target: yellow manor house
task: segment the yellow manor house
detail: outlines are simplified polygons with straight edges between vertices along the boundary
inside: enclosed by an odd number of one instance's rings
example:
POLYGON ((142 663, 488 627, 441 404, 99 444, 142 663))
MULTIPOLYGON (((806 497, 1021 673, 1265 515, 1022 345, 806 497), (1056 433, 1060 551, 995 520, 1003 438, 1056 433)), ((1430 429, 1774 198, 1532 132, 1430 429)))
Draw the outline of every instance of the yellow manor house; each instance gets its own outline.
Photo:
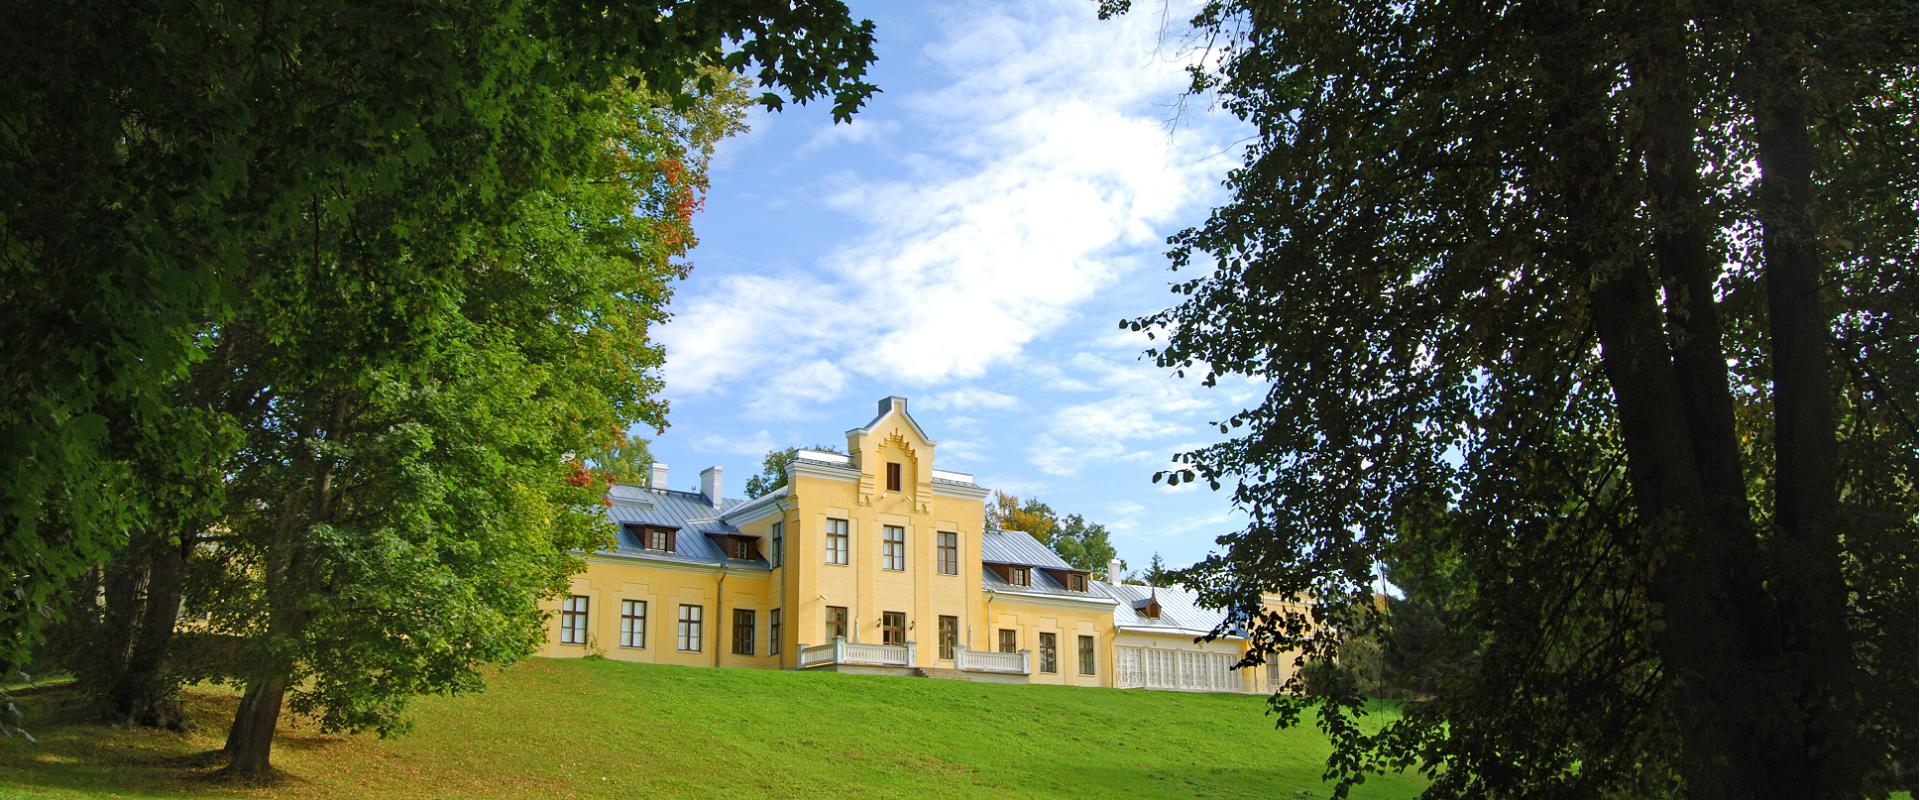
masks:
POLYGON ((698 493, 668 490, 666 465, 655 465, 649 487, 619 485, 610 490, 608 512, 620 530, 614 547, 590 554, 568 595, 553 602, 546 657, 602 655, 613 659, 701 666, 810 669, 1090 686, 1264 693, 1277 688, 1291 669, 1291 659, 1270 660, 1262 669, 1233 670, 1247 643, 1242 637, 1195 642, 1223 619, 1185 591, 1105 582, 1071 566, 1025 532, 985 529, 986 490, 969 475, 935 468, 935 444, 908 413, 905 397, 884 398, 873 421, 846 433, 847 455, 801 449, 783 487, 751 501, 723 497, 721 468, 703 470, 698 493))

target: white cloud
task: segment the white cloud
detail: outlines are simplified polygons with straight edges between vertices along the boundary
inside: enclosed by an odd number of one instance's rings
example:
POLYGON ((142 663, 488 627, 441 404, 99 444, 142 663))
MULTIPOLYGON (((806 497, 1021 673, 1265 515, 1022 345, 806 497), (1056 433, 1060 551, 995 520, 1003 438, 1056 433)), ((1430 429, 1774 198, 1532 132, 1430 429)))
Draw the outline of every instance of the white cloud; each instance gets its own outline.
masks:
POLYGON ((951 410, 967 411, 972 410, 1006 410, 1018 407, 1020 403, 1018 397, 980 388, 964 388, 932 395, 917 405, 919 409, 933 412, 951 410))
POLYGON ((752 434, 743 436, 731 436, 715 433, 702 434, 693 438, 690 442, 691 448, 701 453, 745 455, 759 457, 780 446, 766 429, 762 429, 752 434))
POLYGON ((789 369, 776 371, 755 387, 752 400, 748 404, 748 411, 756 418, 788 420, 809 418, 810 405, 831 401, 841 396, 846 388, 847 376, 836 364, 823 359, 815 359, 789 369))
POLYGON ((735 276, 677 303, 677 319, 661 333, 669 351, 668 386, 677 394, 702 394, 762 372, 767 364, 827 362, 850 374, 911 386, 977 378, 994 366, 1018 362, 1028 344, 1060 328, 1114 280, 1158 262, 1163 236, 1209 197, 1226 166, 1223 126, 1209 119, 1168 134, 1165 106, 1186 87, 1185 56, 1163 47, 1157 15, 1140 14, 1100 23, 1080 0, 949 10, 944 37, 922 51, 938 88, 901 99, 902 119, 863 117, 856 124, 821 128, 798 153, 845 144, 884 145, 898 174, 884 175, 869 167, 830 176, 823 203, 851 218, 860 234, 820 257, 805 282, 764 275, 735 276))
POLYGON ((803 145, 796 151, 796 155, 804 155, 845 145, 873 145, 884 141, 896 135, 901 127, 896 120, 879 119, 869 116, 856 116, 851 123, 823 123, 803 145))

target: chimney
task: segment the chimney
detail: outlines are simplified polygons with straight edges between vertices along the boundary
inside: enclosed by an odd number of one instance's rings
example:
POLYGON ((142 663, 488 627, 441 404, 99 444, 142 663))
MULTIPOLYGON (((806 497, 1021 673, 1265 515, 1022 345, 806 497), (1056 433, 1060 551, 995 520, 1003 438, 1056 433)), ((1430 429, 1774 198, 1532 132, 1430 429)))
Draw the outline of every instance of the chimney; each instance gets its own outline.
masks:
POLYGON ((701 492, 716 509, 720 507, 722 498, 722 467, 716 465, 701 471, 700 476, 701 492))
POLYGON ((652 465, 649 485, 651 488, 664 490, 669 488, 668 480, 669 474, 669 469, 667 464, 656 462, 652 465))
POLYGON ((1109 584, 1118 585, 1121 581, 1123 575, 1124 565, 1122 561, 1116 558, 1109 561, 1107 568, 1107 581, 1109 584))

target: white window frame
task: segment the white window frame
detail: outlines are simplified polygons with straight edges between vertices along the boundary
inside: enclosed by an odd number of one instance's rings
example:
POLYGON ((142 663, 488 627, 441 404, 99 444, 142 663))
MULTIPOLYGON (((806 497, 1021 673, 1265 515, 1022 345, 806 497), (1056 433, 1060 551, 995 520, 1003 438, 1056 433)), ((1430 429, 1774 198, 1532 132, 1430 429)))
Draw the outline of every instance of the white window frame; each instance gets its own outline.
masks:
POLYGON ((891 571, 904 571, 906 567, 906 539, 904 526, 886 525, 883 529, 883 551, 882 568, 891 571))
POLYGON ((586 645, 589 633, 589 615, 590 601, 587 595, 570 595, 563 601, 561 619, 561 643, 571 645, 586 645))
POLYGON ((644 600, 631 600, 623 599, 621 603, 620 620, 619 646, 624 648, 645 649, 648 608, 648 602, 644 600), (638 614, 632 613, 637 610, 638 614))
POLYGON ((697 604, 680 604, 678 622, 678 650, 682 652, 701 652, 703 643, 703 628, 704 606, 697 604))
POLYGON ((827 518, 825 542, 826 550, 826 563, 832 565, 849 565, 851 534, 850 521, 843 519, 827 518))

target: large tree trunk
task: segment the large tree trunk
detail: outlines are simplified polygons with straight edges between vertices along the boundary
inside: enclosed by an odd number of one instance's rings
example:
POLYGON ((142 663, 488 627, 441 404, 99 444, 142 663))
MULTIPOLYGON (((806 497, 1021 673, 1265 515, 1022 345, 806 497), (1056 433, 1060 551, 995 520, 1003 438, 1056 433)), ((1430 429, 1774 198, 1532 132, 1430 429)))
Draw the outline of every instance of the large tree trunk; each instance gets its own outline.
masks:
MULTIPOLYGON (((1682 376, 1656 297, 1655 264, 1680 289, 1699 285, 1703 246, 1685 218, 1659 232, 1653 259, 1639 255, 1637 213, 1647 190, 1635 165, 1621 156, 1620 127, 1610 108, 1615 80, 1588 29, 1563 26, 1574 6, 1542 28, 1566 34, 1542 40, 1541 59, 1554 96, 1544 140, 1547 158, 1536 179, 1539 195, 1556 199, 1565 224, 1555 235, 1554 251, 1566 261, 1569 279, 1588 282, 1591 313, 1627 454, 1628 479, 1639 522, 1631 547, 1646 566, 1644 589, 1654 608, 1654 635, 1681 744, 1674 762, 1691 798, 1802 797, 1806 783, 1792 780, 1792 765, 1805 762, 1796 739, 1754 726, 1768 693, 1757 664, 1745 600, 1757 593, 1758 553, 1750 524, 1717 513, 1745 506, 1736 457, 1729 459, 1731 420, 1711 405, 1726 394, 1724 362, 1716 362, 1703 374, 1682 376)), ((1720 347, 1709 291, 1677 299, 1678 360, 1696 368, 1720 347)), ((1668 206, 1684 206, 1689 185, 1674 172, 1685 168, 1692 132, 1666 128, 1649 132, 1659 145, 1651 165, 1666 173, 1649 178, 1668 206)), ((1641 52, 1641 69, 1673 69, 1672 53, 1641 52)), ((1690 125, 1691 109, 1681 107, 1679 125, 1690 125)), ((1686 103, 1666 98, 1668 111, 1686 103)))
POLYGON ((119 721, 128 724, 184 730, 187 722, 172 681, 167 677, 167 660, 181 606, 184 569, 190 545, 161 542, 153 546, 147 570, 148 582, 139 622, 124 664, 110 688, 108 696, 112 712, 119 721))
POLYGON ((1815 788, 1806 797, 1858 797, 1863 767, 1854 727, 1857 711, 1852 639, 1847 622, 1847 592, 1841 568, 1837 508, 1837 447, 1829 361, 1830 317, 1819 298, 1823 270, 1812 209, 1815 153, 1800 63, 1810 55, 1796 43, 1800 21, 1790 14, 1784 19, 1770 19, 1752 29, 1746 85, 1754 115, 1761 172, 1758 209, 1763 235, 1775 420, 1775 545, 1789 659, 1799 668, 1799 705, 1808 720, 1804 749, 1814 758, 1815 788))
POLYGON ((271 774, 271 750, 289 679, 285 670, 277 668, 251 682, 238 710, 224 749, 230 761, 223 771, 227 774, 250 779, 264 778, 271 774))

